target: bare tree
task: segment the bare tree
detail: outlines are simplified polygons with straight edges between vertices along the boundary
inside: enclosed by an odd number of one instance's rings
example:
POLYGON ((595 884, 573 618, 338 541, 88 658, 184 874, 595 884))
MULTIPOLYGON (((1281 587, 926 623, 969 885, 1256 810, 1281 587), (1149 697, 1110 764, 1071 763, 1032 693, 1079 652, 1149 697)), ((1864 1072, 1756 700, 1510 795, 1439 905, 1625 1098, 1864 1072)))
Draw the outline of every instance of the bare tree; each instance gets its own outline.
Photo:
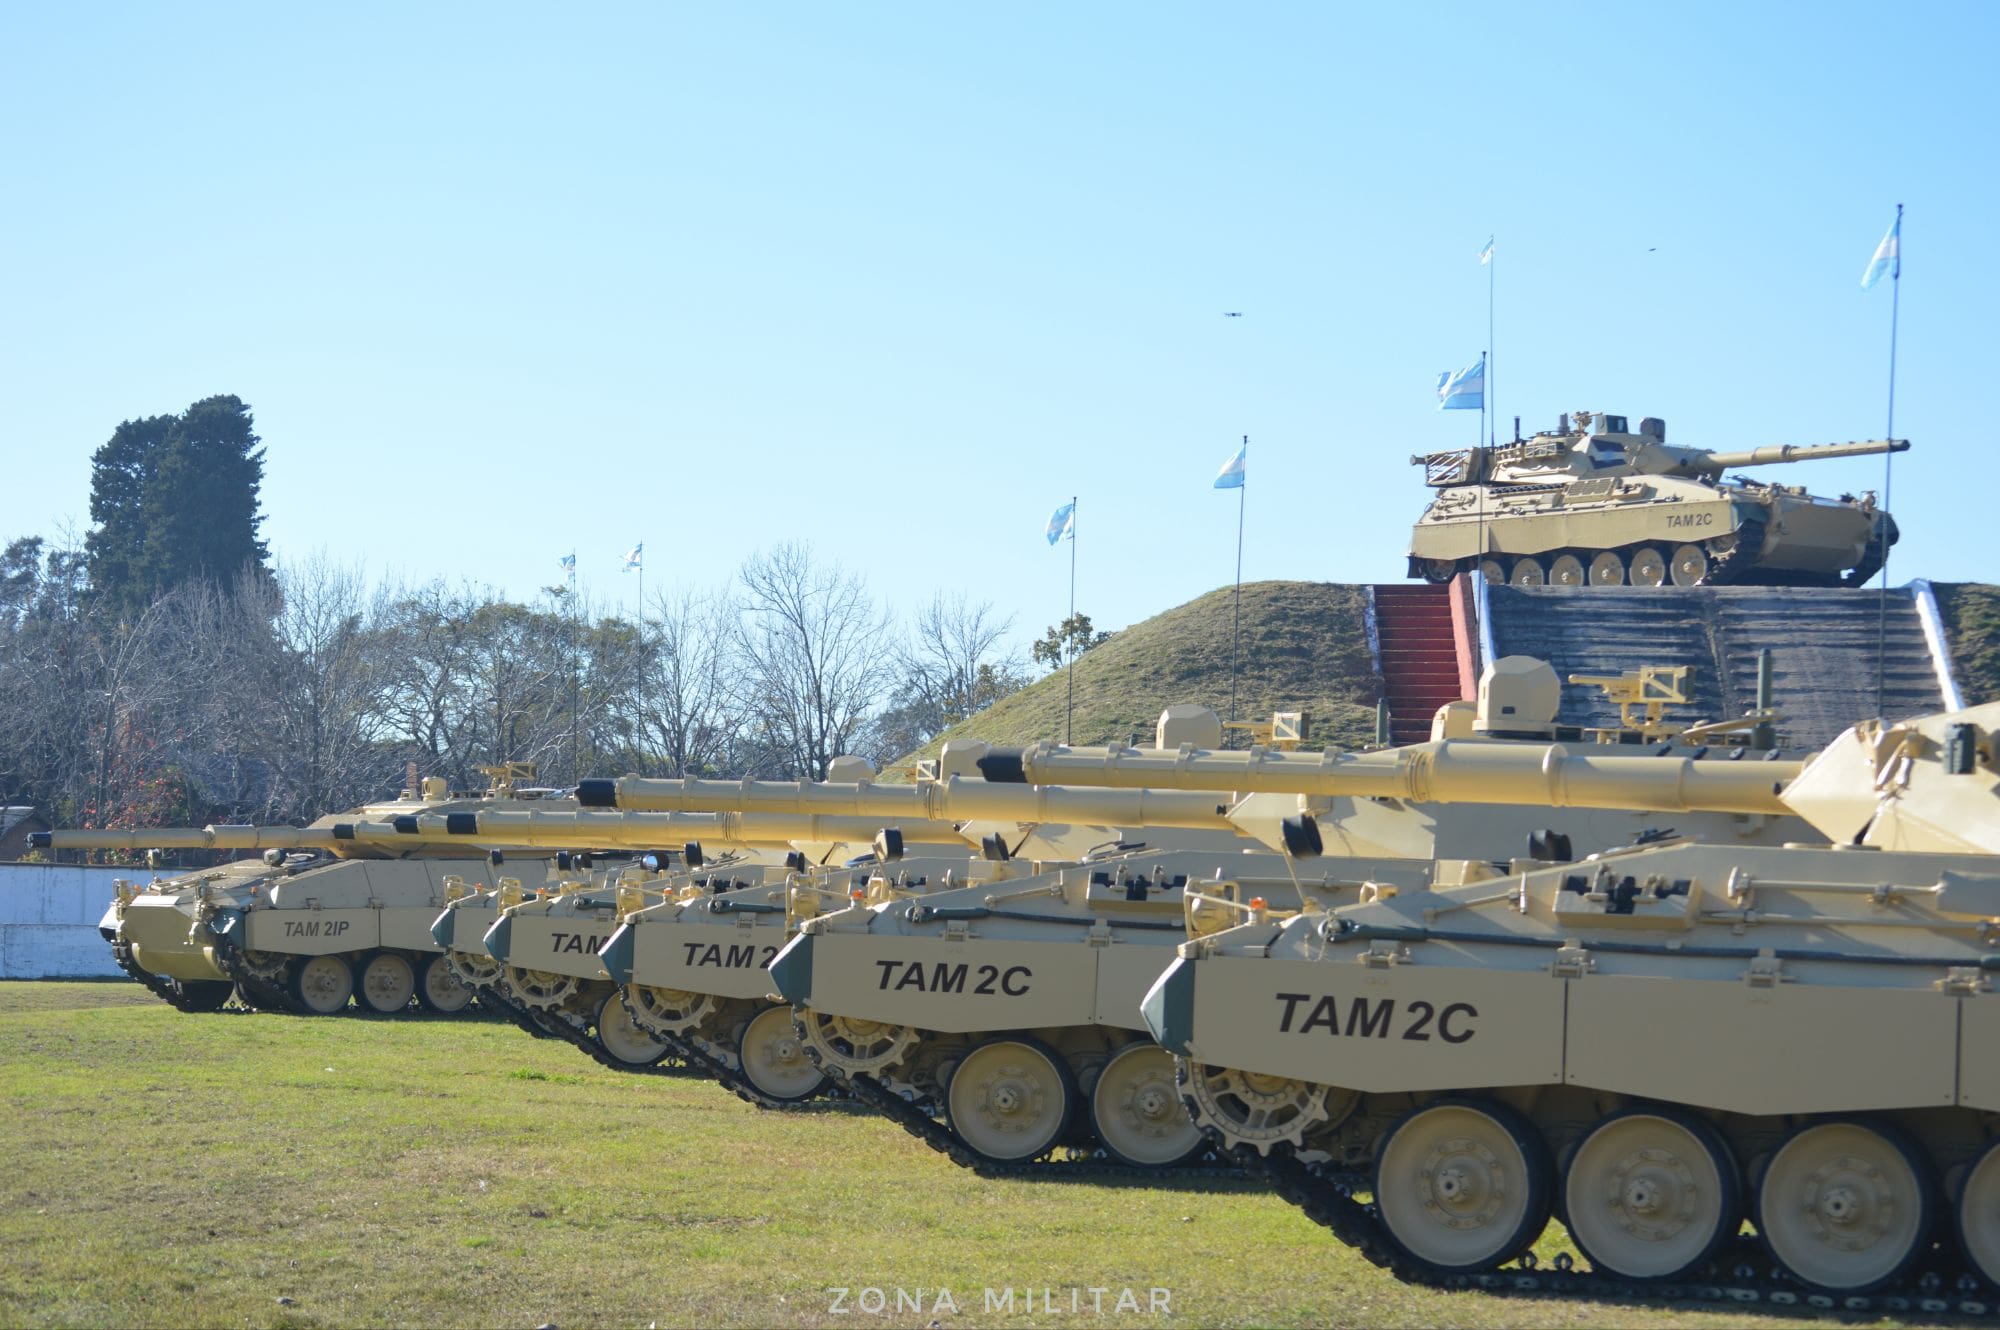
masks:
POLYGON ((746 669, 744 694, 752 744, 765 750, 757 765, 812 779, 823 777, 829 759, 849 749, 883 687, 888 673, 887 616, 876 607, 863 582, 834 563, 816 563, 809 546, 792 541, 752 558, 740 570, 745 616, 740 636, 746 669))
POLYGON ((735 705, 742 685, 741 610, 725 591, 707 593, 681 588, 659 593, 644 627, 644 641, 634 715, 641 745, 656 760, 663 774, 684 775, 715 771, 734 753, 739 723, 735 705))
POLYGON ((872 725, 871 743, 885 761, 920 747, 950 726, 1024 686, 1028 681, 1018 655, 1000 649, 1013 621, 997 617, 990 601, 971 606, 962 593, 937 592, 920 607, 893 649, 896 679, 888 706, 872 725))
POLYGON ((378 703, 380 716, 390 735, 425 775, 441 775, 461 786, 471 783, 492 708, 474 684, 476 645, 470 623, 473 613, 485 601, 466 588, 453 591, 440 581, 409 591, 383 593, 386 601, 377 617, 388 663, 378 703))
POLYGON ((377 696, 384 684, 385 653, 368 623, 369 601, 363 568, 338 566, 322 552, 301 563, 281 565, 277 575, 283 603, 274 617, 276 650, 268 662, 265 687, 271 710, 272 759, 282 773, 293 816, 309 819, 379 795, 395 765, 379 747, 386 730, 377 708, 377 696))

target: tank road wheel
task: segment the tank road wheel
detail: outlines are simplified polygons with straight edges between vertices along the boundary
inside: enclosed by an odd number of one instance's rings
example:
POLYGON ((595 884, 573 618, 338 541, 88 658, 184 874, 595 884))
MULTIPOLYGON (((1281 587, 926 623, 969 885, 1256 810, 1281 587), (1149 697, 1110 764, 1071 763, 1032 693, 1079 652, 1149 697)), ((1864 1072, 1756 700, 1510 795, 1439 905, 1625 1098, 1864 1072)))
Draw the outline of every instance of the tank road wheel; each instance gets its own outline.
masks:
POLYGON ((1699 1266, 1741 1225, 1741 1192, 1736 1165, 1724 1140, 1705 1121, 1669 1111, 1633 1109, 1603 1118, 1577 1149, 1566 1172, 1564 1213, 1570 1232, 1594 1268, 1641 1280, 1670 1280, 1699 1266))
POLYGON ((1389 1135, 1376 1164, 1375 1199, 1391 1241, 1421 1264, 1441 1273, 1470 1273, 1492 1269, 1518 1255, 1534 1241, 1547 1222, 1551 1200, 1551 1164, 1541 1139, 1524 1119, 1501 1104, 1476 1100, 1446 1100, 1421 1107, 1404 1118, 1389 1135))
POLYGON ((1436 585, 1448 584, 1458 572, 1457 564, 1451 560, 1435 559, 1426 559, 1422 565, 1422 573, 1426 582, 1436 585))
MULTIPOLYGON (((1176 1058, 1176 1079, 1183 1088, 1183 1102, 1197 1127, 1216 1132, 1225 1148, 1248 1144, 1265 1156, 1278 1141, 1303 1147, 1305 1134, 1319 1123, 1337 1121, 1327 1106, 1331 1087, 1176 1058)), ((1354 1095, 1347 1093, 1339 1117, 1352 1107, 1354 1095)))
POLYGON ((616 1061, 635 1068, 655 1065, 664 1058, 668 1051, 667 1045, 636 1025, 622 1003, 619 993, 615 990, 605 996, 596 1013, 596 1038, 606 1053, 616 1061))
POLYGON ((1108 1152, 1121 1162, 1136 1167, 1172 1167, 1190 1160, 1204 1148, 1203 1135, 1182 1106, 1176 1089, 1173 1056, 1155 1043, 1132 1042, 1115 1054, 1100 1074, 1092 1093, 1090 1108, 1093 1128, 1108 1152))
POLYGON ((1627 579, 1624 559, 1614 551, 1601 551, 1592 558, 1587 569, 1587 583, 1592 586, 1612 586, 1623 585, 1627 579))
POLYGON ((1477 568, 1479 574, 1489 585, 1504 585, 1507 580, 1505 568, 1498 559, 1486 558, 1479 561, 1477 568))
POLYGON ((766 1008, 748 1022, 739 1041, 738 1056, 744 1075, 765 1098, 782 1102, 797 1102, 812 1098, 826 1086, 826 1077, 808 1056, 789 1007, 774 1005, 766 1008))
POLYGON ((1557 557, 1550 566, 1548 578, 1550 585, 1569 586, 1580 586, 1584 584, 1586 575, 1582 561, 1574 555, 1564 554, 1557 557))
POLYGON ((1673 583, 1678 586, 1689 587, 1701 584, 1707 575, 1709 566, 1707 553, 1700 545, 1683 544, 1676 547, 1672 555, 1671 574, 1673 583))
POLYGON ((221 1010, 233 994, 235 986, 232 981, 170 980, 179 996, 177 1004, 182 1011, 197 1012, 212 1012, 221 1010))
POLYGON ((1973 1266, 1989 1284, 2000 1286, 2000 1143, 1988 1149, 1967 1174, 1956 1210, 1956 1219, 1961 1249, 1973 1266))
POLYGON ((912 1027, 831 1015, 820 1011, 794 1009, 794 1025, 809 1049, 808 1056, 824 1071, 833 1076, 870 1075, 900 1063, 918 1036, 912 1027))
POLYGON ((503 968, 500 962, 488 955, 475 955, 471 953, 458 951, 446 951, 443 956, 454 978, 471 990, 487 989, 497 983, 501 977, 503 968))
POLYGON ((356 973, 356 995, 363 1008, 378 1014, 393 1014, 407 1008, 416 991, 416 974, 406 958, 391 952, 378 952, 364 959, 356 973))
POLYGON ((1926 1250, 1935 1206, 1935 1187, 1922 1154, 1906 1135, 1892 1126, 1836 1119, 1804 1126, 1787 1139, 1770 1161, 1758 1192, 1756 1226, 1774 1256, 1800 1282, 1835 1293, 1861 1293, 1897 1279, 1926 1250))
POLYGON ((954 1069, 946 1094, 946 1115, 951 1128, 967 1146, 984 1158, 1001 1164, 1034 1160, 1061 1141, 1068 1130, 1078 1092, 1067 1064, 1048 1046, 1030 1037, 990 1039, 973 1049, 954 1069))
POLYGON ((1631 554, 1628 567, 1629 581, 1633 586, 1657 587, 1665 584, 1668 573, 1667 560, 1656 547, 1642 546, 1631 554))
POLYGON ((717 1009, 717 999, 712 995, 649 985, 628 985, 620 991, 628 1013, 639 1027, 655 1034, 679 1035, 706 1020, 717 1009))
POLYGON ((426 1010, 440 1014, 455 1014, 464 1010, 474 998, 474 990, 462 982, 445 954, 439 954, 423 959, 418 969, 416 992, 420 1005, 426 1010))
POLYGON ((347 961, 338 955, 321 955, 300 959, 293 969, 290 983, 291 993, 298 1006, 306 1013, 318 1015, 331 1014, 345 1008, 354 991, 354 976, 347 961))
POLYGON ((574 993, 581 983, 580 977, 514 966, 505 966, 505 974, 515 997, 524 1005, 532 1009, 549 1009, 560 1005, 574 993))
POLYGON ((1514 562, 1509 575, 1509 584, 1517 586, 1538 586, 1546 584, 1547 578, 1543 564, 1536 557, 1524 556, 1514 562))

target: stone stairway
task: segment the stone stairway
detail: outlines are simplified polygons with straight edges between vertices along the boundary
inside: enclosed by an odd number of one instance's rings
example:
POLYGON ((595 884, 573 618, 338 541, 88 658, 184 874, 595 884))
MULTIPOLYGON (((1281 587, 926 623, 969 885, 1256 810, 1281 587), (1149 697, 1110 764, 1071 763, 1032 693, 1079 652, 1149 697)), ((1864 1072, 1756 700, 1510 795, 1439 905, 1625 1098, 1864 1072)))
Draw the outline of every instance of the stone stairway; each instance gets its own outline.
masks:
MULTIPOLYGON (((1788 747, 1821 747, 1858 719, 1884 714, 1894 719, 1943 709, 1947 705, 1912 587, 1890 589, 1884 603, 1875 589, 1744 587, 1491 587, 1485 589, 1493 648, 1498 655, 1525 654, 1547 659, 1565 680, 1570 673, 1615 675, 1646 665, 1691 665, 1691 704, 1676 717, 1684 721, 1722 719, 1740 715, 1754 706, 1758 652, 1771 648, 1781 742, 1788 747), (1877 705, 1878 631, 1882 650, 1881 705, 1877 705)), ((1594 687, 1565 684, 1562 715, 1566 724, 1615 726, 1618 712, 1594 687)))

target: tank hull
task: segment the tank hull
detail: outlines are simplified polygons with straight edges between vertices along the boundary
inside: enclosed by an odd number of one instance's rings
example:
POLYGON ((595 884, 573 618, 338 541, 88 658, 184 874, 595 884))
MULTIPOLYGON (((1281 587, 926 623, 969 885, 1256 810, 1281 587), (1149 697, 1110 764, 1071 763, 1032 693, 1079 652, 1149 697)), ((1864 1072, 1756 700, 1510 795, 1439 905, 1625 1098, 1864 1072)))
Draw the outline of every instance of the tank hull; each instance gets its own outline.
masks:
POLYGON ((258 1005, 289 1007, 286 986, 293 967, 319 957, 336 957, 350 972, 378 953, 402 957, 413 979, 421 976, 426 959, 443 953, 432 929, 445 902, 445 877, 457 876, 477 889, 491 885, 497 870, 483 861, 428 859, 332 859, 302 868, 274 868, 259 861, 241 861, 216 870, 151 883, 122 907, 116 944, 128 947, 131 963, 149 975, 184 981, 232 982, 255 992, 258 1005))
POLYGON ((1611 585, 1645 580, 1634 572, 1633 557, 1648 548, 1660 557, 1670 579, 1675 575, 1674 553, 1689 545, 1704 553, 1707 580, 1838 584, 1846 573, 1864 565, 1883 518, 1871 507, 1770 487, 1711 483, 1671 476, 1576 482, 1566 486, 1534 487, 1467 486, 1443 491, 1426 510, 1413 532, 1410 556, 1415 572, 1438 564, 1456 570, 1496 561, 1505 580, 1512 580, 1515 561, 1533 557, 1546 581, 1556 560, 1567 555, 1583 568, 1582 580, 1611 585), (1622 567, 1616 583, 1589 575, 1592 562, 1606 551, 1620 555, 1622 567))
POLYGON ((2000 1252, 1991 1203, 2000 1181, 1972 1171, 2000 1130, 2000 1075, 1991 1056, 2000 1021, 1991 981, 2000 881, 1990 854, 1669 844, 1523 873, 1501 894, 1469 886, 1393 895, 1319 916, 1240 928, 1189 943, 1144 999, 1149 1032, 1178 1057, 1190 1116, 1225 1145, 1257 1157, 1292 1199, 1322 1215, 1341 1211, 1327 1184, 1296 1169, 1300 1157, 1318 1157, 1325 1176, 1371 1176, 1376 1207, 1332 1225, 1350 1241, 1383 1243, 1397 1272, 1420 1279, 1496 1268, 1533 1241, 1553 1196, 1566 1197, 1571 1234, 1603 1272, 1638 1279, 1684 1275, 1735 1243, 1818 1291, 1850 1295, 1893 1286, 1915 1269, 1961 1263, 1936 1215, 1965 1199, 1973 1251, 2000 1252), (1540 1207, 1462 1209, 1458 1185, 1488 1186, 1504 1172, 1511 1197, 1541 1196, 1540 1207), (1472 1236, 1496 1214, 1513 1214, 1485 1247, 1472 1236), (1755 1238, 1737 1234, 1745 1202, 1758 1225, 1755 1238))

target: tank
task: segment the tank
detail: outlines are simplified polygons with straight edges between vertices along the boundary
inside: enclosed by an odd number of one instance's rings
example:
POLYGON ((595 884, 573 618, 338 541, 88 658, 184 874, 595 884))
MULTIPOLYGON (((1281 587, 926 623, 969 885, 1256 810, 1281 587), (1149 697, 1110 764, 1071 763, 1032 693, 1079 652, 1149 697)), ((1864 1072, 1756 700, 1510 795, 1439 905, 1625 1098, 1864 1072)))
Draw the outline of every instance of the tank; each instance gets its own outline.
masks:
MULTIPOLYGON (((1851 1310, 1988 1312, 2000 1272, 2000 997, 2000 703, 1903 722, 1861 723, 1774 788, 1770 797, 1816 829, 1795 844, 1721 847, 1676 838, 1555 863, 1518 861, 1498 881, 1367 886, 1354 904, 1263 915, 1186 943, 1142 1003, 1148 1031, 1175 1056, 1183 1105, 1203 1133, 1345 1242, 1400 1278, 1444 1286, 1816 1305, 1851 1310), (1591 1270, 1536 1270, 1526 1253, 1555 1214, 1591 1270)), ((1561 775, 1568 798, 1631 797, 1647 784, 1660 804, 1715 792, 1662 763, 1647 774, 1576 769, 1561 775)), ((1549 798, 1543 774, 1506 776, 1526 803, 1549 798)))
MULTIPOLYGON (((218 826, 130 831, 55 830, 32 837, 35 848, 62 850, 263 850, 262 856, 139 883, 123 882, 99 926, 124 972, 183 1010, 217 1010, 234 998, 247 1006, 316 1014, 339 1012, 353 1001, 381 1015, 419 1008, 445 1014, 465 1011, 473 996, 445 963, 430 933, 450 876, 488 888, 497 883, 504 852, 416 827, 419 813, 463 827, 476 811, 574 804, 551 793, 497 784, 486 796, 452 796, 435 780, 403 797, 322 819, 307 827, 218 826)), ((530 862, 525 871, 539 875, 543 866, 530 862)))
POLYGON ((1746 583, 1862 586, 1879 568, 1899 532, 1872 492, 1825 499, 1798 487, 1723 475, 1730 469, 1904 451, 1907 440, 1884 440, 1718 452, 1667 444, 1664 420, 1646 417, 1633 432, 1625 416, 1579 411, 1528 440, 1413 457, 1437 494, 1413 529, 1408 575, 1440 583, 1471 570, 1492 582, 1518 585, 1683 586, 1746 583))

